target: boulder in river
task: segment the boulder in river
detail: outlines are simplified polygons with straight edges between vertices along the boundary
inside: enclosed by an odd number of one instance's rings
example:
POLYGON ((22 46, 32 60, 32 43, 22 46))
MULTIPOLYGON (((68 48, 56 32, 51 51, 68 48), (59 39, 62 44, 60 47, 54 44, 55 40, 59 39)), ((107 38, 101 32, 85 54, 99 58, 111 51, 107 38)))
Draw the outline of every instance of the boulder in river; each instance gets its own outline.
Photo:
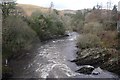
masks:
POLYGON ((94 67, 92 66, 83 66, 83 67, 76 71, 77 72, 85 74, 91 74, 94 69, 94 67))
POLYGON ((96 68, 93 70, 92 75, 98 75, 102 72, 104 71, 99 67, 97 68, 96 68))

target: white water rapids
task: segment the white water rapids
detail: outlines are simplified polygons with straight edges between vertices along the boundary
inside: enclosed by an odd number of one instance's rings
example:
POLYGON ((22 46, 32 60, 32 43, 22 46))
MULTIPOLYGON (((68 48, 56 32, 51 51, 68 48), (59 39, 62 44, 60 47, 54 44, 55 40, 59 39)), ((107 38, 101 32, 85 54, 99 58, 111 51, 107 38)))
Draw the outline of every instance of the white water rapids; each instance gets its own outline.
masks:
POLYGON ((116 76, 111 73, 106 71, 104 71, 99 68, 95 70, 100 72, 100 74, 98 75, 86 75, 75 72, 77 70, 81 67, 79 66, 78 66, 74 63, 70 62, 70 60, 72 60, 76 58, 76 54, 77 48, 75 47, 76 45, 76 40, 77 36, 80 36, 77 33, 73 32, 74 33, 70 33, 70 36, 65 38, 54 40, 48 42, 41 46, 37 48, 35 52, 33 52, 37 55, 32 56, 32 59, 28 60, 25 59, 23 62, 23 60, 16 62, 18 65, 17 70, 16 68, 16 72, 14 76, 14 77, 21 78, 113 78, 116 76))

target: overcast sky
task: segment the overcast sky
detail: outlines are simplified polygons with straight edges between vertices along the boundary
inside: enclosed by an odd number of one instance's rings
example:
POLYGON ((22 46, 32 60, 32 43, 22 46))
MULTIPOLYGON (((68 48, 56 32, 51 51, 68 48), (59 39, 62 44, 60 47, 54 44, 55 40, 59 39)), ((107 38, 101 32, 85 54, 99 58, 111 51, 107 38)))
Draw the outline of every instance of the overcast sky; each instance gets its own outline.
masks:
POLYGON ((117 4, 115 5, 117 5, 120 0, 17 0, 17 3, 27 4, 31 4, 40 6, 45 7, 49 7, 51 2, 55 3, 54 4, 54 8, 57 9, 61 10, 64 9, 71 9, 75 10, 87 8, 93 8, 94 5, 97 5, 97 3, 102 5, 104 7, 102 8, 107 8, 107 2, 110 1, 111 1, 112 4, 111 5, 117 4))

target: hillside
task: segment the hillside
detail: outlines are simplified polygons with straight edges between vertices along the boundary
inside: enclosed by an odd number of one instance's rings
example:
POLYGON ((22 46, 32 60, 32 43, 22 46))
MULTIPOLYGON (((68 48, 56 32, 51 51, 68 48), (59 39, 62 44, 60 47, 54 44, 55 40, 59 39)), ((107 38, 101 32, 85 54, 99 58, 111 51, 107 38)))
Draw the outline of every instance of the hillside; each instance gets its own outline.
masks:
POLYGON ((67 10, 63 10, 61 11, 65 14, 76 14, 76 11, 78 10, 69 10, 65 9, 67 10))
MULTIPOLYGON (((30 16, 33 12, 37 11, 41 11, 46 13, 49 12, 49 8, 47 8, 39 6, 28 4, 17 4, 17 6, 23 9, 27 16, 30 16)), ((75 14, 76 12, 76 10, 58 10, 60 15, 63 15, 67 13, 71 14, 75 14)))
POLYGON ((25 12, 27 15, 28 16, 30 16, 33 12, 38 11, 48 12, 48 8, 46 8, 34 5, 28 4, 17 4, 17 6, 22 8, 25 12))

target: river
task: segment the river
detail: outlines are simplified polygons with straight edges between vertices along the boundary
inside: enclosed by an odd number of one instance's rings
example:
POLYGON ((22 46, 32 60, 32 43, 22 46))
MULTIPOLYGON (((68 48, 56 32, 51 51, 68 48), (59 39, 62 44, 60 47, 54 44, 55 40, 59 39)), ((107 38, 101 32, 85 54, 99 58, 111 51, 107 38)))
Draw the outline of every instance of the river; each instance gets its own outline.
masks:
POLYGON ((55 40, 52 40, 47 42, 43 44, 42 45, 38 43, 36 49, 35 49, 30 53, 26 53, 27 57, 23 57, 20 59, 13 61, 12 65, 16 65, 14 67, 14 78, 113 78, 117 77, 113 74, 107 71, 105 71, 99 68, 94 70, 101 72, 100 73, 99 75, 86 75, 75 72, 77 70, 81 67, 79 66, 78 66, 74 63, 70 62, 70 60, 72 60, 76 58, 76 54, 77 48, 74 46, 76 46, 76 42, 77 38, 79 35, 77 33, 73 32, 69 34, 70 36, 55 40))

